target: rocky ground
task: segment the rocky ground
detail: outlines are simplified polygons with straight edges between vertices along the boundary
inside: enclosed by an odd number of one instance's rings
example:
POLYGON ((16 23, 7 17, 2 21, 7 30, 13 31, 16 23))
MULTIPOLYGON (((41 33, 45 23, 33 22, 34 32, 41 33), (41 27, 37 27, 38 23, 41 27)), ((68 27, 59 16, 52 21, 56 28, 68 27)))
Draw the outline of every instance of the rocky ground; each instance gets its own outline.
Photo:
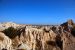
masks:
POLYGON ((70 20, 60 25, 26 25, 11 23, 12 22, 6 23, 1 23, 0 26, 0 50, 4 49, 11 50, 17 50, 21 49, 30 50, 75 50, 75 39, 74 41, 75 37, 75 25, 72 20, 70 20))

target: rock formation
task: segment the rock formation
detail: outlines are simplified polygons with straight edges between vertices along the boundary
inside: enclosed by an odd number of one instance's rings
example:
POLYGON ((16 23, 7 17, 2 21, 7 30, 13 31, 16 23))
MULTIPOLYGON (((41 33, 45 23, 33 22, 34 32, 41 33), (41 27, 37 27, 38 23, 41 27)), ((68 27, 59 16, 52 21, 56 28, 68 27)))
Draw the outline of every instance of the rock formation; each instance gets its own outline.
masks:
POLYGON ((8 37, 5 35, 3 34, 5 33, 0 32, 0 50, 4 48, 6 48, 8 50, 13 50, 12 47, 12 40, 8 37))
POLYGON ((74 41, 75 37, 75 33, 74 35, 75 31, 75 28, 73 26, 74 26, 74 22, 73 24, 72 20, 67 21, 69 22, 64 23, 59 26, 48 26, 38 25, 40 26, 32 25, 20 25, 16 26, 18 25, 14 26, 17 28, 12 27, 14 28, 12 30, 9 29, 11 26, 6 29, 2 30, 0 33, 0 50, 4 49, 2 48, 9 50, 26 49, 25 48, 26 48, 28 50, 75 50, 75 39, 74 41), (5 30, 9 30, 8 29, 11 31, 4 32, 5 30), (8 35, 12 32, 12 36, 8 35), (69 28, 69 25, 71 25, 72 27, 69 28), (23 49, 24 46, 26 47, 24 48, 23 49), (15 30, 17 31, 12 31, 15 30), (70 32, 69 30, 70 28, 70 32), (11 38, 12 37, 14 38, 11 38))

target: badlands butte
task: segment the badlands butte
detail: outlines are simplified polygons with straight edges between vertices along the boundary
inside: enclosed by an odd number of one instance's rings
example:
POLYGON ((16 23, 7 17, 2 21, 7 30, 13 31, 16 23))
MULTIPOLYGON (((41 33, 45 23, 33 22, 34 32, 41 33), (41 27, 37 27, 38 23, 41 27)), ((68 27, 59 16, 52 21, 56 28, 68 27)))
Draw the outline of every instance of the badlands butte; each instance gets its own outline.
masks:
POLYGON ((4 23, 0 23, 0 50, 75 50, 75 24, 72 20, 68 20, 68 21, 63 23, 59 25, 30 25, 18 24, 10 22, 4 23))

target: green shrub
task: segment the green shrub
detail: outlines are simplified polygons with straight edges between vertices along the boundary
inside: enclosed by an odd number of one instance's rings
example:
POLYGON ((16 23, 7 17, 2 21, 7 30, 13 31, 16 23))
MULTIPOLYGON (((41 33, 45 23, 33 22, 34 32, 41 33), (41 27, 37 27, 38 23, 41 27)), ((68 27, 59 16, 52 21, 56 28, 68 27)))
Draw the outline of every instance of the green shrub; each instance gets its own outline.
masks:
POLYGON ((17 35, 17 29, 13 28, 14 27, 10 27, 8 28, 3 31, 5 35, 12 39, 16 37, 17 35))

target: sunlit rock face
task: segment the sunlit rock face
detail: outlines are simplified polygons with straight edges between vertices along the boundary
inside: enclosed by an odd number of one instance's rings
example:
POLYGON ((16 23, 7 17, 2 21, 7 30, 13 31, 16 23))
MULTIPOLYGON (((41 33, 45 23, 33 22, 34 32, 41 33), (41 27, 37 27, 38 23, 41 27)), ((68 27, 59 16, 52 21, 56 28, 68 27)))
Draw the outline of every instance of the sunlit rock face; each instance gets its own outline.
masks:
POLYGON ((74 25, 75 25, 73 21, 72 20, 68 20, 66 23, 62 24, 63 30, 63 38, 62 36, 63 42, 63 50, 75 50, 75 30, 74 25))
MULTIPOLYGON (((0 44, 1 44, 1 50, 2 48, 5 48, 9 50, 13 50, 13 49, 15 50, 22 46, 21 44, 25 44, 27 46, 27 48, 30 48, 30 50, 61 50, 61 47, 58 46, 59 42, 57 43, 57 39, 56 38, 58 34, 59 34, 59 36, 61 35, 57 32, 60 29, 56 28, 56 27, 54 28, 54 25, 53 28, 48 26, 42 26, 42 27, 36 26, 36 27, 35 26, 25 26, 25 27, 21 27, 20 29, 17 30, 19 31, 19 35, 16 35, 16 37, 13 38, 13 39, 9 38, 10 37, 5 35, 5 33, 1 33, 2 34, 2 36, 0 36, 0 39, 1 39, 0 44), (6 47, 6 45, 9 45, 6 47), (48 29, 47 29, 48 28, 48 29), (54 29, 53 29, 54 28, 54 29), (56 29, 55 29, 56 28, 56 29), (20 45, 20 46, 19 46, 20 45), (9 49, 10 48, 10 49, 9 49)), ((61 41, 60 37, 59 37, 59 40, 61 41)), ((13 36, 13 35, 12 35, 13 36)))
MULTIPOLYGON (((38 28, 33 28, 34 27, 26 26, 26 28, 22 32, 20 36, 19 40, 18 39, 15 40, 19 41, 19 43, 17 42, 19 45, 20 43, 24 43, 27 44, 30 47, 31 50, 61 50, 61 48, 59 46, 57 46, 57 44, 56 44, 56 37, 58 34, 54 32, 51 29, 50 30, 46 30, 47 28, 45 29, 45 26, 44 29, 42 28, 41 29, 38 29, 38 28), (26 31, 24 32, 24 31, 26 31), (45 29, 45 30, 44 30, 45 29)), ((61 39, 60 40, 61 40, 61 39)))
POLYGON ((18 28, 20 25, 12 22, 7 22, 3 23, 0 23, 0 31, 2 31, 10 27, 18 28))
POLYGON ((0 32, 0 50, 2 50, 4 48, 8 50, 13 50, 12 47, 12 40, 5 35, 3 34, 5 33, 0 32))
MULTIPOLYGON (((75 26, 73 21, 71 20, 70 20, 66 22, 60 25, 61 26, 55 25, 19 25, 15 24, 17 25, 14 24, 14 29, 16 30, 14 30, 12 35, 14 38, 10 38, 9 36, 11 35, 8 35, 7 34, 12 32, 11 30, 13 30, 12 28, 9 32, 8 30, 8 32, 6 35, 6 33, 1 30, 0 35, 0 50, 4 49, 2 48, 9 50, 17 50, 21 49, 22 50, 22 49, 29 50, 75 50, 75 27, 73 26, 75 26)), ((13 27, 12 23, 11 25, 9 23, 8 25, 6 24, 8 26, 7 30, 10 26, 11 27, 12 24, 13 27)))
POLYGON ((63 35, 63 50, 75 50, 75 37, 73 35, 68 32, 64 32, 63 35))

